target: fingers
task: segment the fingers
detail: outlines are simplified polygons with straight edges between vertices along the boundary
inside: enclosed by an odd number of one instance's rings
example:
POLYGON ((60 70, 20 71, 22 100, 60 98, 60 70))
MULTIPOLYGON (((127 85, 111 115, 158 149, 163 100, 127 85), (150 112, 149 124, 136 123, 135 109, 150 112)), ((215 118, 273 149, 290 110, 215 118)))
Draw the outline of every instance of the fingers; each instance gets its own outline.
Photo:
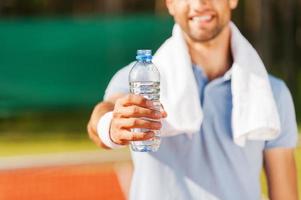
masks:
POLYGON ((139 118, 118 118, 112 120, 110 133, 112 141, 118 144, 124 145, 129 143, 131 141, 147 140, 152 138, 156 134, 151 130, 159 130, 162 126, 160 122, 156 121, 151 121, 139 118), (130 129, 136 129, 134 128, 149 129, 148 131, 142 132, 143 130, 140 130, 141 132, 137 132, 130 129))
POLYGON ((150 100, 148 100, 142 96, 139 95, 129 94, 117 100, 116 105, 114 111, 116 117, 144 117, 154 119, 164 118, 168 116, 164 109, 162 104, 159 103, 161 102, 153 102, 150 100), (156 110, 158 111, 160 112, 156 112, 156 110))
POLYGON ((120 144, 127 144, 131 141, 138 141, 151 139, 154 135, 154 130, 158 130, 162 128, 161 122, 157 121, 153 121, 167 116, 162 105, 159 101, 154 101, 148 100, 142 96, 131 94, 130 94, 118 99, 114 107, 113 113, 113 117, 110 128, 110 136, 113 142, 120 144), (135 128, 140 129, 141 132, 136 132, 130 130, 135 128), (142 132, 143 128, 150 131, 142 132))
POLYGON ((112 141, 116 143, 122 145, 126 145, 130 143, 128 142, 135 141, 141 141, 150 139, 154 137, 155 135, 156 134, 152 131, 138 132, 132 132, 128 129, 123 129, 117 128, 115 131, 113 127, 113 129, 111 129, 111 137, 112 141))
POLYGON ((167 112, 165 110, 163 105, 161 103, 160 109, 160 113, 161 111, 162 118, 166 118, 167 116, 167 112))
POLYGON ((139 95, 129 94, 124 97, 119 99, 117 102, 119 105, 124 106, 129 106, 134 105, 146 108, 153 108, 153 102, 150 100, 148 100, 142 96, 139 95))
POLYGON ((158 130, 162 127, 161 122, 155 121, 151 121, 139 118, 125 118, 121 119, 118 119, 114 120, 113 125, 114 126, 115 126, 119 129, 126 129, 141 128, 154 130, 158 130))
POLYGON ((130 106, 126 107, 121 107, 115 110, 114 115, 114 117, 125 118, 135 118, 144 117, 152 119, 159 119, 162 117, 162 113, 160 111, 148 109, 146 108, 135 106, 130 106))
POLYGON ((120 134, 122 135, 122 139, 120 139, 124 142, 128 142, 127 143, 131 141, 141 141, 150 139, 154 137, 155 133, 151 131, 143 132, 132 132, 125 130, 120 134))

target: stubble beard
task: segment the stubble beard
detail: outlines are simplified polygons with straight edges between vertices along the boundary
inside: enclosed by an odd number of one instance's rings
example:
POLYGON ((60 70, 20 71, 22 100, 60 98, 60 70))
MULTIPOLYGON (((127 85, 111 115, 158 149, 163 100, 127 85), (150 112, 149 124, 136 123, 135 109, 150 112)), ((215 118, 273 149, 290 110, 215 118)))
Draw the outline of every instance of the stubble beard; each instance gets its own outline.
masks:
POLYGON ((202 34, 195 33, 195 34, 191 32, 187 34, 192 41, 197 42, 203 43, 208 42, 215 39, 217 37, 218 37, 223 30, 225 28, 226 24, 219 24, 211 30, 208 30, 206 33, 202 34))

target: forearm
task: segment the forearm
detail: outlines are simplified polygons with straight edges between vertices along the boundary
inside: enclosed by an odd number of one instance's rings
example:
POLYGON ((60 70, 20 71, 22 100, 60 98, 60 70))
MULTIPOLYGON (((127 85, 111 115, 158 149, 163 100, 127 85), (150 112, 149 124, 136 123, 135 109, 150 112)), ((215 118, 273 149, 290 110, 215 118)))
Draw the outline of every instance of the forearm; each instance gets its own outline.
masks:
POLYGON ((292 149, 276 149, 274 150, 267 150, 265 153, 265 170, 267 177, 269 192, 269 196, 270 200, 298 200, 296 164, 295 165, 294 153, 292 149))

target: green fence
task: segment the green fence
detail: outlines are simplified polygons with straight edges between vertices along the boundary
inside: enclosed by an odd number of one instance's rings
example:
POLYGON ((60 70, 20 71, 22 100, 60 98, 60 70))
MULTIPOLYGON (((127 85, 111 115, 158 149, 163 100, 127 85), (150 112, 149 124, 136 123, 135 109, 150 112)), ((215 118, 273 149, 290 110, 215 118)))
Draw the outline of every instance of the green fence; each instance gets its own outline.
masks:
POLYGON ((0 113, 5 114, 23 110, 58 108, 88 107, 101 99, 105 88, 112 75, 120 68, 134 59, 136 49, 145 48, 157 49, 162 42, 171 35, 172 19, 167 16, 157 16, 140 15, 136 16, 129 16, 105 18, 101 17, 94 18, 78 19, 67 18, 61 19, 28 19, 0 20, 0 113))

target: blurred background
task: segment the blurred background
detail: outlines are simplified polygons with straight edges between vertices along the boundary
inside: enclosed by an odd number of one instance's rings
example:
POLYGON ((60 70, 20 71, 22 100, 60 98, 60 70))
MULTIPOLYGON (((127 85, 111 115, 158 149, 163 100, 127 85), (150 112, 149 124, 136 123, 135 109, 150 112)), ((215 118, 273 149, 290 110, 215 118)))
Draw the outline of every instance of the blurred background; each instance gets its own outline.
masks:
MULTIPOLYGON (((131 165, 128 150, 108 151, 98 149, 88 138, 86 131, 86 125, 94 105, 101 100, 109 80, 116 71, 133 60, 137 49, 148 48, 155 51, 165 39, 171 35, 173 20, 168 14, 163 0, 0 0, 0 177, 0 199, 38 199, 42 197, 52 199, 99 199, 123 199, 127 194, 128 182, 130 178, 131 165), (12 192, 19 186, 19 193, 12 192), (23 184, 25 179, 29 184, 23 184)), ((276 1, 272 0, 240 0, 239 6, 234 13, 233 19, 243 33, 257 49, 271 73, 285 80, 294 97, 298 122, 301 120, 301 67, 301 0, 276 1)), ((300 178, 301 153, 300 145, 296 153, 300 178)), ((264 194, 266 194, 264 175, 262 181, 264 194)))

